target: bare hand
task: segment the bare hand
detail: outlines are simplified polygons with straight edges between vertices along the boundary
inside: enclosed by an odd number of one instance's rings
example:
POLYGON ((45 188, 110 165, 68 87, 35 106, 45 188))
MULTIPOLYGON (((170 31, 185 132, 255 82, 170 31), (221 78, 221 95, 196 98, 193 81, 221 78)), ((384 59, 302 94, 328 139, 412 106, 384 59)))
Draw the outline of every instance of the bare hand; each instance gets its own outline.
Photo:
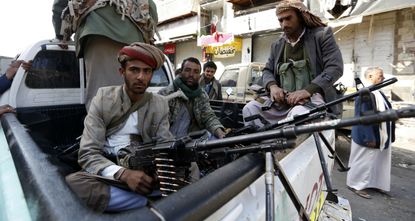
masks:
POLYGON ((22 67, 25 71, 29 71, 32 66, 32 62, 34 61, 31 60, 27 62, 25 61, 22 62, 22 67))
POLYGON ((22 60, 15 60, 13 61, 12 61, 6 71, 6 75, 7 79, 12 80, 17 72, 17 71, 20 66, 24 61, 22 60))
POLYGON ((275 101, 279 103, 285 103, 285 97, 284 99, 285 93, 284 95, 284 90, 276 85, 271 85, 270 88, 270 97, 272 101, 275 101))
POLYGON ((304 104, 311 96, 311 94, 307 91, 303 89, 304 90, 300 90, 288 93, 287 99, 287 103, 292 106, 300 104, 304 104))
POLYGON ((366 141, 366 146, 371 148, 375 148, 376 146, 376 141, 368 141, 367 143, 366 141))
POLYGON ((58 46, 63 49, 68 49, 68 44, 66 40, 59 40, 58 46))
POLYGON ((217 128, 214 133, 215 136, 220 139, 225 137, 226 135, 226 134, 223 130, 222 128, 217 128))
POLYGON ((153 188, 153 178, 149 176, 142 171, 138 170, 134 170, 126 169, 122 174, 120 178, 121 181, 127 184, 130 189, 135 192, 144 195, 146 195, 152 192, 153 188))
POLYGON ((2 105, 4 106, 0 106, 0 116, 5 113, 12 113, 16 112, 14 108, 9 105, 2 105))

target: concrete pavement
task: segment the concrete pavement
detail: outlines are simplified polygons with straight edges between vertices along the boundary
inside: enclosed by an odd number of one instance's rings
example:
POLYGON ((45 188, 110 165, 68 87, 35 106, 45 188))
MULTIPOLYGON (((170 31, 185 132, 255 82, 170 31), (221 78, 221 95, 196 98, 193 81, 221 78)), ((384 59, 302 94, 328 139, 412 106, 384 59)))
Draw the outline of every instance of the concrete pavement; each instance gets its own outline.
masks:
MULTIPOLYGON (((412 141, 412 137, 415 138, 415 127, 409 126, 405 125, 398 125, 397 131, 397 141, 393 148, 392 157, 391 190, 387 195, 372 191, 368 191, 373 199, 365 199, 348 190, 346 184, 346 172, 342 173, 337 171, 337 164, 333 172, 333 186, 338 189, 338 194, 348 199, 352 207, 353 221, 410 221, 415 220, 415 141, 412 141)), ((336 142, 336 149, 343 160, 347 162, 350 151, 350 143, 340 137, 336 142)))

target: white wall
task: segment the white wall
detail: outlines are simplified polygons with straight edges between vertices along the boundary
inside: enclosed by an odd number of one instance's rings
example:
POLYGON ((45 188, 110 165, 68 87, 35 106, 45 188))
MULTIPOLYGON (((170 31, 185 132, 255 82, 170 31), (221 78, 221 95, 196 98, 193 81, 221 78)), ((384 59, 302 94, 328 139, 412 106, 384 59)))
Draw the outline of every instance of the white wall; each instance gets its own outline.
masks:
POLYGON ((252 58, 254 62, 261 62, 265 63, 267 62, 270 55, 272 43, 276 41, 280 35, 280 33, 272 33, 274 34, 253 37, 253 58, 252 58))
POLYGON ((181 64, 183 60, 189 57, 194 57, 200 60, 201 62, 202 58, 202 49, 199 47, 197 47, 196 40, 191 40, 193 41, 188 41, 184 42, 176 43, 176 55, 175 59, 176 65, 175 69, 180 68, 181 64))

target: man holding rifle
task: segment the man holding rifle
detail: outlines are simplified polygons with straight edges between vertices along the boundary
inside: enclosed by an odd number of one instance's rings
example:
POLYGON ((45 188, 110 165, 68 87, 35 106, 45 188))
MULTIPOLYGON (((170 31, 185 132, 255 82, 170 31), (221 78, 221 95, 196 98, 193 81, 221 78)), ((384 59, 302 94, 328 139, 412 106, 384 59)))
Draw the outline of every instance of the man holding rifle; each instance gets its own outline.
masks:
MULTIPOLYGON (((270 122, 274 123, 287 116, 291 116, 302 113, 308 109, 302 105, 310 101, 316 105, 336 99, 336 92, 333 85, 343 74, 343 63, 341 53, 335 41, 331 28, 322 23, 319 17, 314 15, 298 0, 281 1, 277 6, 276 13, 282 29, 284 33, 271 47, 271 53, 263 73, 263 85, 270 94, 270 98, 264 100, 270 99, 274 104, 274 108, 268 111, 261 111, 262 103, 257 101, 253 101, 249 103, 244 107, 243 112, 244 119, 250 116, 258 114, 270 122)), ((341 112, 339 105, 330 107, 330 111, 335 114, 340 114, 341 112)), ((245 122, 246 125, 253 124, 259 126, 264 125, 258 120, 251 122, 245 122)))
POLYGON ((129 146, 134 142, 142 143, 155 143, 174 139, 169 130, 168 113, 168 104, 161 96, 146 92, 154 71, 164 63, 164 55, 158 48, 147 44, 136 42, 119 50, 118 59, 121 65, 118 72, 124 77, 124 85, 103 87, 98 90, 97 94, 92 100, 90 108, 84 122, 85 126, 80 144, 78 161, 84 172, 73 173, 66 177, 67 182, 76 195, 91 208, 100 212, 106 211, 115 212, 141 207, 147 204, 147 196, 155 190, 157 181, 151 174, 147 174, 142 170, 134 170, 118 165, 111 160, 116 158, 120 150, 129 146))

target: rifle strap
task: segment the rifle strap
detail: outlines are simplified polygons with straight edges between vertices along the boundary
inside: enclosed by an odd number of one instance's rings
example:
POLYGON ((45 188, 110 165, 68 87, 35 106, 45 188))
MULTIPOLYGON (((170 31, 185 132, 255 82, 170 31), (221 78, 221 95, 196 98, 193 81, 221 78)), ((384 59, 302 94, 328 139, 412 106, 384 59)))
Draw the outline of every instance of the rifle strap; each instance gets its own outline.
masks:
POLYGON ((111 121, 107 127, 107 131, 108 131, 114 128, 119 125, 126 120, 127 120, 130 115, 135 111, 136 111, 145 105, 152 97, 152 93, 145 92, 142 98, 138 101, 133 104, 127 111, 127 112, 122 115, 117 119, 113 121, 111 121))

